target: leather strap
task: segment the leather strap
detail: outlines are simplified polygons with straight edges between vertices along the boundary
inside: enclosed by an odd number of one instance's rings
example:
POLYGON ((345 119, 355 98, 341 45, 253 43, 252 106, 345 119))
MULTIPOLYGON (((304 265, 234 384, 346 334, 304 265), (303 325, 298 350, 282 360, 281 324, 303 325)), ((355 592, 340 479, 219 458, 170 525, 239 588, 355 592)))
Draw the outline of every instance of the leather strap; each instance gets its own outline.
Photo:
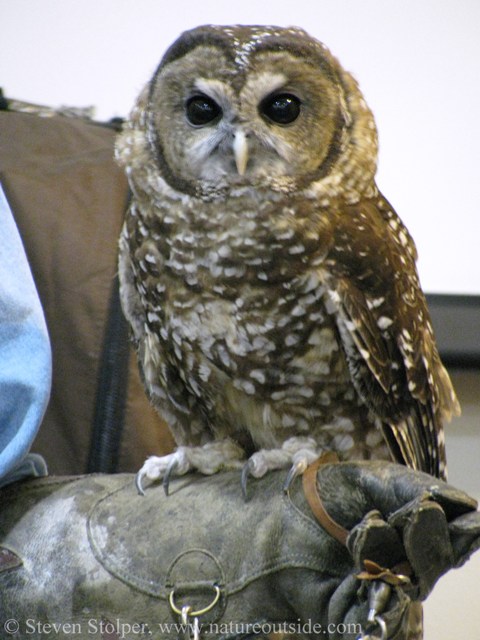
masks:
POLYGON ((333 520, 327 512, 324 506, 318 489, 317 480, 317 471, 321 465, 335 463, 339 461, 338 456, 333 452, 326 452, 309 466, 305 471, 302 478, 303 484, 303 490, 307 501, 315 517, 321 526, 334 538, 346 547, 347 538, 350 532, 333 520))

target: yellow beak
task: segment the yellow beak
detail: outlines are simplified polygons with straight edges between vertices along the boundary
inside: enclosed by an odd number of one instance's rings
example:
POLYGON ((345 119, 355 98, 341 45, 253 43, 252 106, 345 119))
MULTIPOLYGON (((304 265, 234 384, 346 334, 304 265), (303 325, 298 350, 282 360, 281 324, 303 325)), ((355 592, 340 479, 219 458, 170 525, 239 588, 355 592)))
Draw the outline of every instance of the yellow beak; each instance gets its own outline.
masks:
POLYGON ((233 150, 237 169, 240 176, 243 176, 245 172, 248 160, 248 148, 247 139, 245 133, 241 130, 237 130, 234 137, 233 146, 233 150))

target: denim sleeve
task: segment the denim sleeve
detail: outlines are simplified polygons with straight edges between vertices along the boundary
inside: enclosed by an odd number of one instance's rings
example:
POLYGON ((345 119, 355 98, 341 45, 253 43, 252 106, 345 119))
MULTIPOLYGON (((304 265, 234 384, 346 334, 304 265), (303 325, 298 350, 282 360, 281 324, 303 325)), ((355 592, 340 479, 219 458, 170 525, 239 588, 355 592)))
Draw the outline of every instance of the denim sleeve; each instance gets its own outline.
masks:
POLYGON ((51 384, 51 348, 44 316, 22 243, 8 203, 0 184, 0 486, 25 475, 44 475, 46 471, 45 465, 39 456, 27 455, 43 417, 49 397, 51 384))

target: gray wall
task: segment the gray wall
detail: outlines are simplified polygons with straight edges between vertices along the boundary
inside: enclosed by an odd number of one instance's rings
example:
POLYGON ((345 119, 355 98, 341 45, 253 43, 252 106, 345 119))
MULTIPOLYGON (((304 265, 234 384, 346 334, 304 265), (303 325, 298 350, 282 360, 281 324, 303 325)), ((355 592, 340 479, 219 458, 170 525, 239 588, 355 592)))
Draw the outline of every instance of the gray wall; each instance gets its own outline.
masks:
MULTIPOLYGON (((425 640, 477 640, 480 636, 480 550, 463 568, 451 572, 441 579, 425 605, 425 640)), ((446 428, 447 453, 450 483, 464 490, 480 501, 480 370, 450 371, 455 386, 462 406, 462 416, 453 420, 446 428)))

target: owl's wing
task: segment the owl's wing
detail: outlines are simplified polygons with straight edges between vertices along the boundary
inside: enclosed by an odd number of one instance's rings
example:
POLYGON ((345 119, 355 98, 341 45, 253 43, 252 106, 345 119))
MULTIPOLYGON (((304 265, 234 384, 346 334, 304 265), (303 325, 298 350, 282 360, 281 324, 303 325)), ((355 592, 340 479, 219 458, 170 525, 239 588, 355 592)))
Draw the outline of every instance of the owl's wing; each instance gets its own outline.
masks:
POLYGON ((329 275, 326 279, 329 304, 337 319, 337 325, 354 384, 359 394, 373 413, 381 422, 385 437, 394 459, 411 467, 440 477, 446 472, 442 422, 460 411, 452 385, 438 354, 425 298, 419 284, 415 263, 416 253, 414 243, 397 215, 383 197, 348 206, 336 221, 332 246, 326 261, 329 275))

